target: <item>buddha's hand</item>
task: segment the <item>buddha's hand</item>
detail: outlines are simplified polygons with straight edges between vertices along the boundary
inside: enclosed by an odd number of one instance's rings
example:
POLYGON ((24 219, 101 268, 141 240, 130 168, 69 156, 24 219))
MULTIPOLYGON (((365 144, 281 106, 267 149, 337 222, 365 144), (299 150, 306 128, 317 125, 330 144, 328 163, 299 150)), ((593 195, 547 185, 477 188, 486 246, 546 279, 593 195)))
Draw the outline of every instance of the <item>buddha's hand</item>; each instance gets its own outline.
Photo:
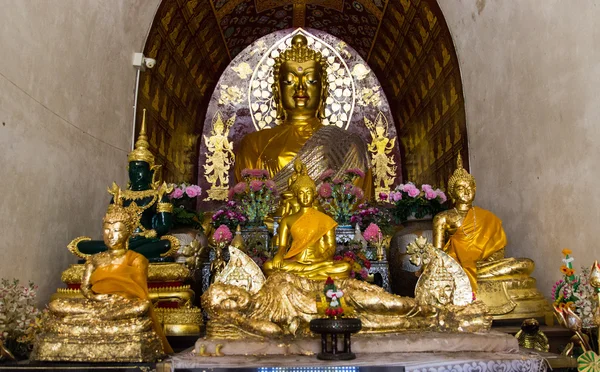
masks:
POLYGON ((279 269, 282 267, 283 261, 283 254, 277 253, 274 257, 272 263, 273 268, 278 269, 279 269))
POLYGON ((92 300, 103 302, 112 302, 118 298, 119 296, 111 294, 93 294, 91 297, 92 300))
POLYGON ((147 230, 139 234, 139 235, 144 237, 147 238, 153 238, 157 237, 157 235, 156 230, 152 229, 151 230, 147 230))

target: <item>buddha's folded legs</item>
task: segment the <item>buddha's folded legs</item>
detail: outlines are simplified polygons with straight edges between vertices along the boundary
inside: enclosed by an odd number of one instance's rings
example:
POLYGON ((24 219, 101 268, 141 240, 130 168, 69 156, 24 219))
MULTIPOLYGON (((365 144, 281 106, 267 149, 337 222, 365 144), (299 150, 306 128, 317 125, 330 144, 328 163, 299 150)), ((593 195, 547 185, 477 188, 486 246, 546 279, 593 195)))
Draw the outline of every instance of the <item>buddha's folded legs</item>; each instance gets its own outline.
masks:
POLYGON ((274 272, 280 270, 299 275, 314 280, 324 280, 328 277, 335 279, 347 278, 351 268, 350 263, 343 261, 327 261, 308 264, 290 260, 284 260, 280 269, 273 268, 272 261, 269 261, 264 264, 263 269, 268 276, 274 272))
POLYGON ((529 277, 533 271, 535 266, 533 261, 531 259, 523 258, 506 258, 488 262, 477 262, 477 280, 486 279, 495 279, 499 280, 506 279, 524 279, 529 277))
POLYGON ((58 316, 69 317, 70 319, 111 320, 123 319, 139 317, 147 313, 150 307, 150 301, 139 299, 128 299, 119 296, 119 298, 107 301, 98 301, 86 299, 74 298, 63 298, 52 301, 48 306, 49 310, 54 314, 58 316))

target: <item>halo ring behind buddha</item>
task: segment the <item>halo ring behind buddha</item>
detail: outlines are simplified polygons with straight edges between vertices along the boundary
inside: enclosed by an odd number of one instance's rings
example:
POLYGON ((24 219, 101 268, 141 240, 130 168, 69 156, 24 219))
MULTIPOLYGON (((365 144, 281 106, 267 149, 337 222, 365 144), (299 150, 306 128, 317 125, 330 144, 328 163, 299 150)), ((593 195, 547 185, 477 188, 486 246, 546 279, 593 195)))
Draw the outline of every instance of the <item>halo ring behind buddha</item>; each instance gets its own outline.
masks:
POLYGON ((337 45, 338 50, 323 40, 303 29, 299 28, 275 42, 264 54, 254 69, 248 89, 248 101, 251 112, 252 121, 256 131, 278 125, 279 123, 276 119, 276 105, 274 101, 272 91, 274 58, 278 57, 280 52, 290 47, 292 38, 296 35, 301 34, 307 38, 308 47, 320 53, 328 62, 327 72, 329 88, 329 93, 326 103, 324 125, 335 125, 344 129, 348 129, 355 106, 356 92, 353 75, 338 49, 344 53, 344 45, 337 45))

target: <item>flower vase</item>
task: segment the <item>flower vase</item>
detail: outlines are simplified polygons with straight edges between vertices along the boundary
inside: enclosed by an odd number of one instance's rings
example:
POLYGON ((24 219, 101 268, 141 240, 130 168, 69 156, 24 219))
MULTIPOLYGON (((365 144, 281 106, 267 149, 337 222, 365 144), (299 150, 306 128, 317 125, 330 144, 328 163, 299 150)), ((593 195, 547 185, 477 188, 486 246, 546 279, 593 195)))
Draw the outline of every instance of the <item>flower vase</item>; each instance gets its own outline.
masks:
POLYGON ((412 216, 402 223, 403 228, 394 235, 390 242, 389 263, 392 288, 392 292, 401 296, 414 297, 414 291, 418 278, 416 274, 421 268, 421 266, 417 266, 411 263, 407 251, 407 246, 420 236, 427 238, 429 242, 433 242, 433 235, 432 216, 427 216, 418 220, 412 216))

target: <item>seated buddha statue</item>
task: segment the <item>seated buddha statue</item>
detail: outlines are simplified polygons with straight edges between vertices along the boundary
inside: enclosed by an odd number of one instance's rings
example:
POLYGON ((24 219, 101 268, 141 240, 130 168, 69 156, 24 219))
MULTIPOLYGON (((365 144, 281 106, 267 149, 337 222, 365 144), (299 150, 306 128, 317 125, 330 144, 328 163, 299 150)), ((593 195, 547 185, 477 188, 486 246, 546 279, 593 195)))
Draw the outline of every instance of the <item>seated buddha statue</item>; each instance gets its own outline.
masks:
POLYGON ((279 224, 278 235, 279 248, 273 259, 264 263, 263 269, 267 276, 276 271, 285 271, 316 280, 324 280, 329 276, 333 278, 347 278, 351 270, 351 265, 344 261, 333 261, 336 248, 335 231, 337 223, 328 215, 314 208, 313 204, 316 193, 316 184, 307 174, 300 174, 292 186, 292 191, 300 207, 297 212, 282 218, 279 224))
MULTIPOLYGON (((145 119, 145 114, 139 136, 135 144, 135 149, 129 153, 128 160, 129 188, 122 192, 123 203, 127 206, 134 201, 143 211, 134 235, 130 239, 128 248, 143 255, 152 262, 169 262, 174 260, 170 257, 179 247, 179 242, 175 237, 167 235, 172 225, 172 218, 173 207, 167 195, 171 190, 165 183, 153 182, 161 166, 155 164, 154 156, 148 149, 145 119)), ((77 237, 68 246, 69 250, 77 256, 83 259, 90 255, 105 251, 107 248, 104 242, 92 240, 88 237, 77 237)), ((109 191, 113 196, 111 203, 113 203, 115 191, 118 187, 114 182, 109 191)))
POLYGON ((306 37, 298 34, 292 38, 292 46, 274 59, 272 91, 278 119, 281 124, 275 127, 251 133, 245 136, 236 150, 236 159, 234 169, 236 181, 242 181, 241 173, 243 169, 266 169, 274 181, 280 194, 286 190, 288 180, 293 173, 295 160, 300 159, 307 167, 308 174, 315 180, 326 169, 336 169, 336 177, 342 178, 348 168, 360 168, 367 176, 355 182, 365 191, 365 195, 372 195, 372 177, 369 167, 370 163, 366 145, 360 137, 335 126, 325 126, 321 123, 324 118, 325 103, 328 94, 327 61, 320 53, 308 47, 306 37))
POLYGON ((103 220, 103 239, 108 250, 88 257, 85 264, 85 269, 81 287, 82 298, 61 298, 51 301, 48 306, 50 315, 43 325, 44 331, 34 347, 35 358, 39 360, 114 361, 138 360, 153 361, 165 353, 172 353, 161 326, 154 315, 147 285, 148 260, 142 255, 128 249, 130 236, 135 233, 143 208, 138 207, 135 202, 131 203, 127 207, 123 206, 120 190, 116 190, 114 199, 103 220))
POLYGON ((530 276, 534 269, 534 262, 527 258, 504 258, 504 251, 507 241, 501 220, 491 212, 473 205, 476 189, 475 179, 462 166, 462 160, 459 153, 457 161, 457 168, 448 182, 448 193, 454 204, 454 208, 437 214, 433 220, 433 247, 443 250, 460 264, 466 273, 476 296, 489 306, 491 314, 497 319, 507 319, 546 316, 549 309, 546 300, 536 288, 535 279, 530 276))

